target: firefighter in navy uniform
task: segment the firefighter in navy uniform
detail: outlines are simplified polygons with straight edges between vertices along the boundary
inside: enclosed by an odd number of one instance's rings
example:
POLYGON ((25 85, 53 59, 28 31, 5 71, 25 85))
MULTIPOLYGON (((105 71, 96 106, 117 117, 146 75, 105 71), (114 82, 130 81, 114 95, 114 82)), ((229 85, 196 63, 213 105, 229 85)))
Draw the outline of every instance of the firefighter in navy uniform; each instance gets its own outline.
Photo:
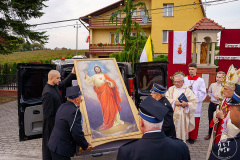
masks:
POLYGON ((166 136, 171 137, 176 137, 175 124, 174 126, 173 117, 173 110, 171 105, 167 98, 166 98, 164 94, 166 93, 167 89, 161 85, 156 83, 154 83, 152 88, 151 91, 151 96, 155 99, 161 103, 167 108, 169 109, 165 117, 164 118, 163 127, 162 125, 162 130, 165 134, 166 136))
POLYGON ((138 140, 132 141, 120 147, 118 151, 117 160, 160 160, 158 159, 165 160, 175 159, 180 160, 186 160, 190 159, 189 151, 187 145, 181 140, 174 138, 167 137, 161 130, 165 115, 168 113, 168 109, 164 105, 156 100, 149 95, 140 105, 139 114, 139 125, 140 129, 143 134, 142 138, 138 140))
MULTIPOLYGON (((240 158, 240 132, 233 138, 227 138, 229 139, 222 140, 213 146, 212 149, 209 159, 210 160, 228 159, 235 160, 239 160, 240 158)), ((235 87, 235 91, 231 99, 227 104, 230 105, 230 115, 231 123, 240 129, 240 85, 236 84, 235 87)))
POLYGON ((70 157, 74 156, 74 154, 76 151, 76 145, 80 146, 83 150, 90 149, 91 145, 87 142, 84 136, 84 132, 82 130, 82 126, 81 122, 82 118, 79 106, 82 101, 79 86, 71 86, 73 87, 68 87, 66 91, 67 102, 61 105, 58 110, 56 114, 55 124, 48 143, 48 146, 50 150, 52 157, 53 160, 70 160, 70 157))

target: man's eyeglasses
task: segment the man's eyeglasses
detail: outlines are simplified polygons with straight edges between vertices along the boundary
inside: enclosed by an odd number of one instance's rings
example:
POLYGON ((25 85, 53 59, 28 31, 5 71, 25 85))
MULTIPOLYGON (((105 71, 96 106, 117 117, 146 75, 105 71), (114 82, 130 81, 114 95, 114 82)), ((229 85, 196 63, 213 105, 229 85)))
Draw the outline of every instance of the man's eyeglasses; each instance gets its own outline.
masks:
POLYGON ((174 81, 175 85, 176 84, 183 82, 184 81, 174 81))

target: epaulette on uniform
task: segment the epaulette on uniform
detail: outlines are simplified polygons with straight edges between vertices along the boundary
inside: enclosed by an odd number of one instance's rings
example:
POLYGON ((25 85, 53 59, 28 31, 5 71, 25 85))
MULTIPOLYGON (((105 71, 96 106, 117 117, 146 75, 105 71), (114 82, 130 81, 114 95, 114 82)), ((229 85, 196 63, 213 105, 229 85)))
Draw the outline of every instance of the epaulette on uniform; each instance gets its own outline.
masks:
POLYGON ((133 140, 132 140, 128 142, 121 146, 124 146, 134 142, 139 140, 140 139, 135 139, 133 140))

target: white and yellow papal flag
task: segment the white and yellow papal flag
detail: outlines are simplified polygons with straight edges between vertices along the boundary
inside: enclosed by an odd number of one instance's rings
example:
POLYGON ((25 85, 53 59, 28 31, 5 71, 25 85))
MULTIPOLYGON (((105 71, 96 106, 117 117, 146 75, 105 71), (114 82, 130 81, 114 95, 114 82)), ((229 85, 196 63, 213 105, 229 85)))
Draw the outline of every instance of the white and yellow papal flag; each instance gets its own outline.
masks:
POLYGON ((140 58, 140 62, 147 62, 152 61, 152 52, 151 41, 151 37, 149 34, 148 40, 146 42, 145 46, 143 50, 140 58))

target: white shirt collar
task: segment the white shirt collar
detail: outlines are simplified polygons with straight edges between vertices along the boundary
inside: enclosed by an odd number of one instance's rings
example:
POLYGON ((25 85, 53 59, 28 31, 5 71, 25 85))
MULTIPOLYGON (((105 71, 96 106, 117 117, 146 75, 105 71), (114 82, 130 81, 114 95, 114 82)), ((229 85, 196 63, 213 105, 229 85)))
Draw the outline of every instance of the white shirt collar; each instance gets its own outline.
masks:
POLYGON ((152 131, 148 131, 143 134, 149 133, 160 132, 162 131, 160 130, 154 130, 152 131))

